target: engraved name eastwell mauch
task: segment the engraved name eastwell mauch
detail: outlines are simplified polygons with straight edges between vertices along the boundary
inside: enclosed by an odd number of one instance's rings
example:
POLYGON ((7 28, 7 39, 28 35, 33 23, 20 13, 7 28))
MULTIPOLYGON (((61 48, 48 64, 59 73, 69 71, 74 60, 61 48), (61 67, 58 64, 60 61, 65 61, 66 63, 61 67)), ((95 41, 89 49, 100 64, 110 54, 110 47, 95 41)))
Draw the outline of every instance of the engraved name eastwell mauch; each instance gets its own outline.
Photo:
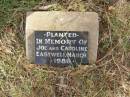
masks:
POLYGON ((88 64, 88 32, 68 31, 35 31, 35 63, 38 64, 44 64, 58 66, 62 66, 79 65, 83 65, 88 64))

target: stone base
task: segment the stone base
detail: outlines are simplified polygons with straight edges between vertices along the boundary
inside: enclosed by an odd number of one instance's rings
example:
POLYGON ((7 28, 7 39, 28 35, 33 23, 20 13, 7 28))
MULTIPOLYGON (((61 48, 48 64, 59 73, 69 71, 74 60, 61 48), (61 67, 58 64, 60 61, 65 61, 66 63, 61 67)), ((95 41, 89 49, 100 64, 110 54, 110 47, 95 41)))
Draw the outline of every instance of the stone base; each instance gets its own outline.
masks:
POLYGON ((97 54, 98 45, 99 27, 98 14, 94 12, 69 12, 51 11, 38 11, 34 12, 29 12, 27 13, 26 22, 26 55, 28 59, 29 59, 31 63, 34 63, 35 57, 35 46, 34 31, 88 31, 88 59, 90 64, 94 63, 96 62, 97 54))

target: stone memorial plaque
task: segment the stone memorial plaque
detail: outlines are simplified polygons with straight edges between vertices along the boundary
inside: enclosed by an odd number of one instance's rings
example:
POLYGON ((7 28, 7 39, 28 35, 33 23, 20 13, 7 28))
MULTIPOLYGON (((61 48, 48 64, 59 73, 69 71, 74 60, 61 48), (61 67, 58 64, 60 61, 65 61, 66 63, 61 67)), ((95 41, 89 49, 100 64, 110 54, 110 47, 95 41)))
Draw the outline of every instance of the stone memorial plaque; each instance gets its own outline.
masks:
MULTIPOLYGON (((59 33, 59 34, 63 32, 64 33, 68 32, 69 33, 74 33, 79 36, 75 37, 67 37, 68 38, 71 40, 74 39, 75 41, 76 39, 76 44, 71 44, 75 47, 78 46, 80 47, 81 45, 77 43, 80 39, 86 40, 87 42, 86 47, 88 47, 88 50, 86 51, 82 51, 87 55, 83 58, 81 59, 84 61, 80 62, 81 58, 76 58, 77 61, 74 62, 76 62, 84 64, 87 64, 89 61, 89 64, 92 64, 96 62, 97 57, 98 41, 99 31, 99 27, 98 14, 94 12, 70 12, 52 11, 36 11, 32 12, 27 12, 26 23, 26 54, 27 58, 32 64, 39 63, 39 64, 44 63, 48 65, 49 63, 50 65, 55 62, 55 64, 62 64, 64 65, 63 61, 58 61, 61 60, 61 57, 57 60, 51 60, 51 62, 49 62, 49 61, 51 57, 47 57, 44 59, 45 56, 35 56, 37 55, 36 52, 38 52, 36 48, 40 45, 35 42, 37 37, 43 40, 46 39, 50 38, 51 39, 58 39, 62 38, 66 40, 66 37, 50 37, 44 36, 43 32, 44 33, 50 32, 51 33, 59 33), (45 61, 45 59, 48 59, 48 61, 45 61), (41 61, 42 60, 44 61, 41 61)), ((55 44, 57 45, 51 44, 40 44, 41 46, 56 47, 58 47, 54 49, 57 49, 64 45, 62 44, 55 44)), ((69 52, 67 51, 61 51, 59 48, 59 51, 54 50, 52 51, 47 50, 46 52, 52 53, 53 52, 69 52)), ((73 56, 70 60, 71 62, 68 62, 67 65, 68 65, 72 62, 74 57, 73 56)), ((71 51, 72 54, 72 52, 77 53, 77 52, 82 53, 79 51, 71 51)), ((63 46, 68 47, 69 47, 69 43, 67 46, 66 44, 63 46)), ((44 50, 41 52, 45 52, 44 50)), ((86 46, 84 45, 82 45, 82 46, 86 46)), ((54 58, 53 56, 52 58, 54 58)))
POLYGON ((68 66, 73 65, 71 66, 78 65, 83 65, 88 64, 88 32, 69 31, 68 31, 35 31, 35 63, 38 64, 47 64, 53 66, 68 66))

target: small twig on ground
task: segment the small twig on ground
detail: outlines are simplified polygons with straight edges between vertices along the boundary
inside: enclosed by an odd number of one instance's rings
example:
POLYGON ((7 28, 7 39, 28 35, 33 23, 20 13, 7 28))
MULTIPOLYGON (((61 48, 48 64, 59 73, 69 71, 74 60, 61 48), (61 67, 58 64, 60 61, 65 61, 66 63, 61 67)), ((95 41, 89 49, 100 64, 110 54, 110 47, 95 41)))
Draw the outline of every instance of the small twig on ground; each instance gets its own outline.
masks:
POLYGON ((58 4, 51 4, 49 5, 36 7, 35 6, 34 10, 41 10, 46 11, 51 8, 56 6, 58 4))
POLYGON ((98 60, 96 63, 97 64, 109 56, 113 51, 119 44, 120 43, 116 43, 118 44, 109 51, 108 52, 105 56, 98 60))

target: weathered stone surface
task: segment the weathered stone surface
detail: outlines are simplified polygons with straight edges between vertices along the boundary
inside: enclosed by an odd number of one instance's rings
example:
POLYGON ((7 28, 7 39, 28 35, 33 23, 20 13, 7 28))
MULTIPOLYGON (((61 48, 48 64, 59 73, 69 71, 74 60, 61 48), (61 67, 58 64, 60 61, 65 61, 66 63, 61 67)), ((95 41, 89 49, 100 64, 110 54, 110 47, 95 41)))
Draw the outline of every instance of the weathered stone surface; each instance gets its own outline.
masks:
POLYGON ((30 63, 34 63, 35 55, 35 48, 34 35, 34 31, 86 31, 90 32, 88 34, 88 59, 90 63, 94 63, 96 61, 97 55, 98 44, 99 28, 98 14, 94 12, 68 12, 52 11, 46 12, 39 11, 35 12, 29 12, 27 13, 26 22, 26 52, 27 58, 32 62, 30 63))

